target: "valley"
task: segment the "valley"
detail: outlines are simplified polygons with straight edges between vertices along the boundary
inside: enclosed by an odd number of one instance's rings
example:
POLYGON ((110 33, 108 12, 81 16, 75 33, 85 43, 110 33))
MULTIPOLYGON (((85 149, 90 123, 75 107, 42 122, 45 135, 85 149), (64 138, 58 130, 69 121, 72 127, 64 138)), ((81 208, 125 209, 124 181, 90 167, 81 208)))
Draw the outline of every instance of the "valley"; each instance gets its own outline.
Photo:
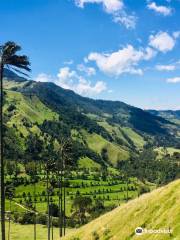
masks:
POLYGON ((41 83, 27 80, 7 71, 5 77, 5 94, 4 117, 6 125, 5 144, 6 168, 6 211, 11 213, 10 217, 15 224, 32 225, 36 220, 36 224, 47 226, 47 206, 50 202, 51 223, 56 233, 59 222, 58 217, 60 199, 66 199, 65 205, 62 206, 66 219, 66 226, 68 230, 79 227, 92 221, 107 212, 116 211, 117 206, 124 206, 133 199, 137 199, 141 195, 151 191, 178 178, 180 157, 179 144, 179 138, 180 130, 178 120, 176 121, 153 114, 120 102, 97 100, 82 97, 69 90, 65 90, 51 83, 41 83), (59 170, 59 163, 63 159, 64 163, 63 170, 59 170), (84 202, 88 202, 85 206, 81 207, 84 202), (65 151, 63 158, 61 152, 65 151))

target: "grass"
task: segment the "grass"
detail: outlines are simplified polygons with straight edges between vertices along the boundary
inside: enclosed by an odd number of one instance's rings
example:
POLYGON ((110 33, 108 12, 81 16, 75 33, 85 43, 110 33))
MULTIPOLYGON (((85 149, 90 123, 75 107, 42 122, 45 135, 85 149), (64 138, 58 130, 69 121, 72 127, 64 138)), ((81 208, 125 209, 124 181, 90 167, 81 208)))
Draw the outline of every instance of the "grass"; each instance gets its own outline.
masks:
POLYGON ((166 147, 165 149, 162 147, 158 147, 160 148, 155 148, 154 151, 158 153, 158 154, 157 158, 161 158, 167 154, 170 154, 172 156, 175 152, 179 152, 180 154, 180 149, 178 149, 171 147, 166 147))
POLYGON ((105 148, 107 149, 108 157, 111 163, 115 166, 118 160, 125 160, 129 158, 129 153, 121 147, 113 143, 109 142, 101 136, 94 133, 93 134, 85 133, 85 135, 89 148, 90 148, 96 152, 100 154, 101 154, 102 149, 105 148))
POLYGON ((134 131, 130 128, 126 127, 123 127, 122 129, 127 136, 132 140, 136 147, 140 148, 144 148, 143 147, 145 143, 145 142, 142 136, 141 136, 134 131))
POLYGON ((114 135, 114 134, 119 138, 123 140, 126 144, 130 144, 129 143, 125 137, 123 135, 121 131, 123 131, 133 142, 136 147, 142 149, 145 143, 145 141, 143 137, 137 133, 132 129, 127 127, 121 127, 120 129, 119 125, 113 125, 113 126, 109 124, 105 121, 100 121, 102 122, 98 122, 99 125, 103 127, 112 135, 114 135))
MULTIPOLYGON (((9 127, 13 127, 13 124, 17 126, 17 129, 25 136, 29 135, 28 134, 27 127, 24 126, 22 121, 25 119, 29 122, 32 123, 41 123, 45 120, 56 120, 58 119, 58 115, 54 112, 52 111, 41 102, 38 97, 34 96, 30 97, 25 96, 21 93, 7 90, 6 101, 7 101, 4 108, 6 113, 7 111, 7 107, 13 104, 14 106, 15 104, 16 108, 13 112, 13 114, 9 113, 10 117, 9 121, 7 123, 9 127)), ((38 133, 40 130, 36 127, 35 126, 31 128, 32 132, 38 133)))
POLYGON ((85 157, 80 159, 79 158, 78 165, 81 170, 81 168, 92 169, 100 169, 101 167, 102 166, 91 159, 87 157, 85 157))
MULTIPOLYGON (((92 172, 87 180, 81 178, 73 179, 69 180, 69 187, 66 187, 66 198, 67 202, 66 211, 67 215, 70 216, 72 207, 73 199, 75 198, 77 191, 82 195, 91 197, 93 201, 93 199, 100 199, 104 201, 105 206, 114 205, 118 206, 120 202, 121 203, 125 201, 126 197, 126 183, 113 177, 112 174, 116 174, 113 176, 116 176, 118 172, 113 168, 108 168, 108 174, 106 182, 102 180, 97 180, 89 179, 93 177, 92 176, 92 172)), ((31 198, 34 202, 33 194, 34 196, 34 184, 23 185, 23 184, 15 188, 15 196, 12 203, 12 212, 22 212, 25 210, 19 206, 15 203, 21 204, 25 206, 27 201, 31 198)), ((36 197, 37 201, 36 208, 38 212, 45 213, 47 209, 46 188, 46 184, 45 180, 40 180, 36 185, 36 197), (42 196, 42 191, 44 193, 42 196)), ((129 188, 128 194, 130 198, 135 198, 138 194, 135 185, 136 179, 130 179, 129 188)), ((58 188, 54 188, 54 194, 55 195, 51 196, 53 200, 57 205, 58 201, 58 188)), ((6 204, 6 210, 9 211, 9 202, 7 199, 6 204)))
MULTIPOLYGON (((34 225, 23 225, 12 223, 11 224, 11 229, 10 233, 11 238, 9 239, 14 240, 32 240, 34 235, 34 225)), ((36 240, 47 240, 47 227, 42 225, 37 224, 36 226, 37 228, 37 236, 36 240)), ((59 238, 59 229, 54 227, 53 231, 54 235, 54 240, 60 239, 59 238)), ((8 234, 7 235, 8 228, 8 222, 6 222, 6 237, 8 234)), ((67 232, 71 232, 72 230, 67 229, 67 232)))
POLYGON ((110 239, 117 240, 136 240, 134 239, 143 240, 161 240, 174 239, 178 240, 180 235, 180 204, 179 206, 180 198, 180 180, 177 180, 164 187, 162 187, 149 193, 143 195, 137 199, 131 201, 123 205, 100 217, 86 225, 78 229, 74 232, 69 234, 63 239, 66 240, 74 239, 79 237, 80 240, 88 240, 92 239, 92 233, 95 232, 99 235, 100 240, 110 239), (169 234, 144 234, 140 236, 135 236, 135 229, 138 227, 142 227, 148 229, 166 229, 171 228, 173 232, 171 237, 169 234), (109 238, 104 237, 105 232, 109 232, 109 238))

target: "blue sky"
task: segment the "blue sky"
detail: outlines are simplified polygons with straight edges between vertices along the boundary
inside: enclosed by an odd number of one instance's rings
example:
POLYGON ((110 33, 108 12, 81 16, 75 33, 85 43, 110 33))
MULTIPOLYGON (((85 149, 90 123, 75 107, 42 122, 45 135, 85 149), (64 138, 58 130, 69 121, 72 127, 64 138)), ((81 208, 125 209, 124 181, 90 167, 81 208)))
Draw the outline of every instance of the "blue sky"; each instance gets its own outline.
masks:
POLYGON ((31 77, 38 81, 52 81, 65 88, 71 89, 84 96, 114 100, 119 100, 141 108, 166 109, 180 109, 180 29, 179 25, 180 21, 180 0, 154 0, 150 1, 142 0, 32 0, 0 0, 0 15, 1 19, 0 34, 0 42, 3 43, 9 40, 13 40, 21 45, 24 53, 28 55, 32 64, 32 72, 31 77))

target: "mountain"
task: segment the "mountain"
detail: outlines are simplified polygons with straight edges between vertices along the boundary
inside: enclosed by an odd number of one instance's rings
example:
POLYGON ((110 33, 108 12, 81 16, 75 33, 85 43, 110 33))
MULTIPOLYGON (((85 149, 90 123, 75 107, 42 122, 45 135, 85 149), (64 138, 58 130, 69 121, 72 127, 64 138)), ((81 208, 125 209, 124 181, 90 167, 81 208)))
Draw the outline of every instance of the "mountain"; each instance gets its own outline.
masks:
POLYGON ((179 239, 180 233, 180 207, 179 203, 180 199, 180 180, 177 180, 165 186, 155 190, 150 193, 144 194, 140 197, 125 204, 98 218, 86 225, 67 235, 63 240, 78 239, 82 240, 91 239, 107 239, 122 240, 129 239, 133 240, 138 238, 144 240, 148 239, 151 240, 155 239, 159 240, 174 239, 179 239), (153 230, 162 229, 172 230, 172 234, 143 234, 140 236, 136 236, 135 231, 136 227, 141 227, 145 229, 153 230))
POLYGON ((84 97, 77 94, 70 90, 66 90, 52 83, 37 82, 20 77, 9 70, 5 70, 4 86, 6 90, 5 115, 9 135, 8 144, 16 139, 17 145, 22 146, 20 156, 22 151, 26 152, 27 141, 27 137, 32 134, 37 135, 43 142, 46 134, 54 139, 58 140, 63 137, 70 137, 75 143, 74 148, 80 151, 74 150, 74 159, 78 159, 85 156, 100 164, 107 163, 113 166, 117 166, 118 161, 129 159, 131 155, 138 155, 146 146, 150 145, 156 147, 164 146, 178 148, 179 146, 179 125, 171 121, 160 116, 129 105, 119 101, 96 100, 84 97))
POLYGON ((156 116, 159 116, 164 118, 167 119, 167 120, 177 124, 180 124, 180 110, 158 110, 160 111, 154 110, 148 110, 148 112, 156 116))

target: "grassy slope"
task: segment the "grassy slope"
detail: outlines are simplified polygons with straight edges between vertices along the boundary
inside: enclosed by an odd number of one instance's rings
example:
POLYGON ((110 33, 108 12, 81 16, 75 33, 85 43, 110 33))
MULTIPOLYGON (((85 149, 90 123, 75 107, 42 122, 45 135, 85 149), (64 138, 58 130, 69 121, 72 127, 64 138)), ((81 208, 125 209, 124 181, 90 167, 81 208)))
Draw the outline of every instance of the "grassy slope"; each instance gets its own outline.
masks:
POLYGON ((79 158, 78 165, 80 168, 95 169, 100 169, 101 168, 100 164, 97 163, 91 159, 87 157, 85 157, 80 159, 79 158))
POLYGON ((139 148, 143 148, 143 147, 145 143, 144 139, 143 138, 143 137, 138 134, 132 129, 127 127, 124 127, 122 128, 125 133, 125 135, 126 133, 128 137, 134 142, 135 146, 139 148))
POLYGON ((57 119, 57 114, 53 112, 42 103, 36 96, 28 97, 25 96, 18 92, 11 91, 7 91, 7 98, 9 103, 8 105, 12 103, 16 106, 19 115, 24 115, 32 122, 36 122, 41 123, 46 119, 50 120, 57 119))
POLYGON ((180 149, 178 149, 170 147, 166 148, 164 152, 164 150, 163 147, 158 147, 160 148, 155 148, 154 151, 156 151, 158 153, 159 157, 164 157, 162 156, 166 154, 166 153, 171 155, 172 157, 173 153, 178 152, 180 153, 180 149))
MULTIPOLYGON (((7 107, 11 105, 12 104, 16 106, 16 108, 13 113, 8 123, 7 123, 10 127, 14 124, 16 125, 18 130, 24 134, 26 136, 28 133, 27 128, 23 125, 22 120, 25 118, 28 122, 33 123, 37 122, 38 124, 42 123, 45 119, 49 120, 58 119, 58 115, 57 114, 53 112, 48 108, 35 96, 30 97, 24 96, 21 93, 12 91, 6 91, 7 94, 6 97, 5 112, 7 108, 7 107)), ((35 126, 34 125, 30 131, 38 133, 39 129, 35 126)))
POLYGON ((125 160, 129 158, 129 154, 128 151, 125 150, 119 146, 109 142, 105 139, 99 135, 95 134, 96 133, 90 134, 86 133, 85 136, 86 137, 89 148, 90 148, 96 152, 100 154, 102 149, 105 148, 107 149, 109 159, 111 163, 116 164, 118 160, 125 160))
POLYGON ((102 126, 111 134, 115 133, 117 137, 121 139, 127 144, 129 144, 127 140, 126 140, 122 134, 122 132, 121 132, 122 131, 131 139, 134 144, 137 148, 143 148, 143 147, 145 143, 144 139, 143 138, 143 137, 136 133, 133 129, 126 127, 121 127, 117 125, 112 126, 110 125, 105 121, 102 121, 97 123, 101 126, 102 126), (122 129, 121 130, 120 132, 120 130, 118 129, 122 129))
POLYGON ((128 203, 123 205, 82 227, 72 234, 68 234, 64 239, 68 240, 74 237, 78 237, 82 240, 88 240, 92 239, 92 234, 95 230, 99 235, 101 239, 105 239, 103 236, 103 232, 107 229, 111 230, 110 235, 113 236, 109 239, 120 240, 131 240, 135 239, 142 240, 155 239, 159 240, 174 239, 178 240, 180 236, 180 207, 179 203, 180 199, 180 179, 171 183, 164 187, 157 189, 150 193, 142 195, 140 198, 133 200, 128 203), (135 228, 141 226, 148 229, 153 229, 166 228, 171 227, 173 233, 171 237, 167 234, 145 234, 140 236, 136 236, 134 232, 135 228))

